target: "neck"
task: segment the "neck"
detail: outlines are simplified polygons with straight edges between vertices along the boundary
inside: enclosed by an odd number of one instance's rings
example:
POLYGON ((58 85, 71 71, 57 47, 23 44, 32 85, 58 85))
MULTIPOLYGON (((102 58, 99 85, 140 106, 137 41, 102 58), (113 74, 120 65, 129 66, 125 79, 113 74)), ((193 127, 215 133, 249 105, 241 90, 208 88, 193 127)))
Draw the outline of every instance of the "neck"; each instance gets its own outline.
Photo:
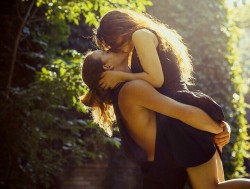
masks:
POLYGON ((119 55, 122 61, 121 60, 121 64, 115 69, 118 71, 131 72, 131 71, 128 65, 129 54, 127 53, 122 52, 120 53, 119 54, 119 55))

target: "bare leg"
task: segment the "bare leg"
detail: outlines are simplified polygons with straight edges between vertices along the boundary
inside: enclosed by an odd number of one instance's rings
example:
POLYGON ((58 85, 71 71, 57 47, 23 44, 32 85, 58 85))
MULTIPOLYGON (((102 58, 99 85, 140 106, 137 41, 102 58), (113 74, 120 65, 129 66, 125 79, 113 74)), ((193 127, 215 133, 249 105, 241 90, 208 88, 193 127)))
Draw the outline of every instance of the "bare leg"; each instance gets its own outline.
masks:
POLYGON ((225 181, 224 175, 224 171, 222 161, 218 152, 217 150, 215 156, 216 157, 217 167, 218 178, 219 182, 225 181))
POLYGON ((201 165, 194 167, 187 168, 187 170, 193 189, 249 189, 250 187, 250 179, 235 179, 227 181, 221 182, 219 182, 217 170, 217 166, 216 155, 214 155, 209 161, 201 165))

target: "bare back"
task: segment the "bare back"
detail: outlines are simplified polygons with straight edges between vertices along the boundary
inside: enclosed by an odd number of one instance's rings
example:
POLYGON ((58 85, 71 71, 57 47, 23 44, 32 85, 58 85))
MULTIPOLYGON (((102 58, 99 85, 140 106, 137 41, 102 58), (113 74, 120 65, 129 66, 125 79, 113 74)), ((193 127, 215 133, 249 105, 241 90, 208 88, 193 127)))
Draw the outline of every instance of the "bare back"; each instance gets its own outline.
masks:
POLYGON ((131 92, 130 89, 125 86, 121 90, 118 97, 119 107, 122 116, 124 120, 125 125, 128 131, 128 132, 135 142, 144 150, 145 150, 148 156, 148 161, 153 161, 154 159, 155 146, 156 132, 156 117, 155 112, 152 111, 136 104, 133 100, 129 94, 131 92))

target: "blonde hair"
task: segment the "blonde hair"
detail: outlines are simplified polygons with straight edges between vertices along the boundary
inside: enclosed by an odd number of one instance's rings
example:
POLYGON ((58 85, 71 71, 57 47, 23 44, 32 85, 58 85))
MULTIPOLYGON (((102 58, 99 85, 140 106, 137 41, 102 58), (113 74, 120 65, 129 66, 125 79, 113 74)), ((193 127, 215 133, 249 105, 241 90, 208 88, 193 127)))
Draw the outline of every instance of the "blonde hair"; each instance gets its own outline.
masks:
POLYGON ((88 92, 80 97, 80 102, 89 107, 90 107, 91 114, 93 118, 94 123, 96 123, 110 136, 112 135, 113 131, 113 124, 116 119, 113 108, 112 101, 112 91, 110 90, 105 90, 101 88, 98 84, 99 80, 100 82, 101 74, 104 72, 103 67, 103 62, 95 57, 94 56, 92 52, 89 52, 85 57, 82 67, 82 79, 84 83, 88 86, 89 90, 88 92))
POLYGON ((109 49, 110 50, 115 52, 120 50, 124 42, 131 40, 133 34, 136 30, 144 28, 148 29, 153 32, 158 36, 159 42, 159 48, 163 51, 168 51, 172 56, 168 58, 170 58, 177 63, 181 73, 181 79, 188 84, 192 84, 192 76, 193 68, 190 55, 189 56, 188 50, 184 43, 183 44, 182 38, 175 30, 171 29, 148 14, 144 14, 129 10, 125 9, 117 9, 107 13, 100 21, 100 25, 96 31, 95 40, 97 46, 105 50, 109 49), (119 43, 117 43, 117 40, 120 36, 123 40, 119 43))

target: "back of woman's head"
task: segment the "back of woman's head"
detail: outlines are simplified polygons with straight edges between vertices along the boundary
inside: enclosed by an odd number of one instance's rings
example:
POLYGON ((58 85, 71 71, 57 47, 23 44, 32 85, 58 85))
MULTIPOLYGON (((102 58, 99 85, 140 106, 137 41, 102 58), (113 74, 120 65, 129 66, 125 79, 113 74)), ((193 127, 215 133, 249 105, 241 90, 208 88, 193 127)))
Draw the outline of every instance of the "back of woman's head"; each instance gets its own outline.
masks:
POLYGON ((87 93, 86 94, 81 96, 80 99, 81 103, 82 103, 87 106, 90 107, 94 122, 98 124, 102 128, 110 135, 112 132, 112 123, 115 119, 113 110, 111 97, 112 93, 111 90, 105 90, 101 88, 98 84, 101 78, 101 74, 104 72, 103 65, 104 63, 100 60, 102 59, 96 58, 93 54, 93 52, 89 52, 85 57, 83 62, 82 69, 82 78, 83 82, 87 85, 89 89, 87 93))
POLYGON ((104 15, 100 21, 100 24, 96 32, 95 39, 97 45, 101 48, 106 50, 108 49, 112 51, 118 51, 121 45, 125 42, 131 39, 133 32, 140 28, 140 26, 138 20, 141 16, 141 14, 135 12, 130 10, 124 9, 117 9, 112 11, 111 11, 104 15))

